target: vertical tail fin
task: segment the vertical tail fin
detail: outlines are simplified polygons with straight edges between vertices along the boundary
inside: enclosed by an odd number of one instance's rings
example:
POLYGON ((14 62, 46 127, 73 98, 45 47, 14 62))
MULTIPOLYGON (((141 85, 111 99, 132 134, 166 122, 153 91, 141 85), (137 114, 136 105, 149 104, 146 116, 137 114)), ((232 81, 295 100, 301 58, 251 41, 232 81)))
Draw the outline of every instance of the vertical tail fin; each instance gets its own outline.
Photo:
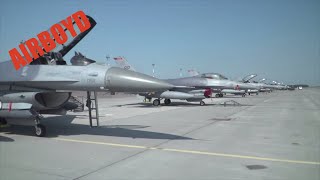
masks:
POLYGON ((136 71, 128 62, 124 57, 119 56, 114 58, 113 58, 118 66, 121 68, 133 71, 136 71))
POLYGON ((200 74, 199 72, 193 69, 189 69, 191 70, 187 70, 188 74, 191 76, 196 76, 200 74))

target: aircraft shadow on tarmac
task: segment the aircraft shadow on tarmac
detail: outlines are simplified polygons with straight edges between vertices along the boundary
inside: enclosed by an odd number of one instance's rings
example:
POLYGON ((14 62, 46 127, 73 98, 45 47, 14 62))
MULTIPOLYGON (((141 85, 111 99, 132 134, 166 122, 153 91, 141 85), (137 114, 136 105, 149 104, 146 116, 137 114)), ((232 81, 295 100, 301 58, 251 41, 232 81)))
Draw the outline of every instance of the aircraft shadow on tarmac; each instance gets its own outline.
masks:
POLYGON ((241 98, 239 99, 244 98, 245 98, 247 97, 237 96, 226 96, 225 94, 225 96, 217 98, 215 99, 228 99, 233 98, 238 99, 241 98))
POLYGON ((0 136, 0 142, 12 142, 15 141, 11 138, 3 136, 0 136))
MULTIPOLYGON (((133 138, 152 139, 178 140, 192 140, 192 138, 170 134, 164 133, 154 132, 150 131, 138 130, 139 129, 147 128, 149 126, 133 125, 115 125, 95 127, 91 128, 89 125, 89 119, 88 121, 88 125, 82 124, 72 124, 72 122, 76 116, 74 115, 68 115, 64 116, 60 116, 50 117, 43 119, 42 123, 47 127, 47 137, 57 137, 61 135, 65 136, 72 135, 79 135, 83 134, 92 135, 102 136, 121 137, 133 138)), ((7 129, 6 134, 17 134, 21 135, 34 136, 34 127, 30 126, 12 126, 7 129)))
MULTIPOLYGON (((157 108, 155 105, 154 107, 152 103, 131 103, 129 104, 115 105, 111 107, 119 107, 136 108, 157 108)), ((165 107, 199 107, 201 106, 197 103, 188 102, 170 102, 172 103, 168 105, 160 104, 162 105, 158 107, 160 107, 164 106, 165 107)), ((206 106, 233 106, 234 108, 234 105, 227 104, 225 105, 220 102, 210 102, 205 105, 206 106)), ((254 105, 246 104, 240 104, 236 106, 252 106, 254 105)))
MULTIPOLYGON (((174 106, 181 107, 195 107, 200 106, 199 103, 189 102, 172 102, 168 105, 162 104, 159 106, 153 106, 153 104, 151 103, 145 103, 141 102, 139 103, 133 103, 117 105, 111 106, 114 107, 122 107, 137 108, 137 107, 142 108, 155 108, 164 106, 165 107, 176 107, 174 106)), ((204 106, 214 106, 218 104, 210 103, 209 103, 204 106)))

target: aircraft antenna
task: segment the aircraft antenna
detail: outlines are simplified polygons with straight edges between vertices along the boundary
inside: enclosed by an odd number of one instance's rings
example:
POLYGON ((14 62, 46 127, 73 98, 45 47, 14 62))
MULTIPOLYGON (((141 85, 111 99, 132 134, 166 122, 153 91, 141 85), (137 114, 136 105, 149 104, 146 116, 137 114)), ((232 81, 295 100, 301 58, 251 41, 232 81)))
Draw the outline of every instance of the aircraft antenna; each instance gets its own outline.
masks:
POLYGON ((109 66, 109 62, 110 56, 108 55, 106 55, 106 65, 109 66))
POLYGON ((153 70, 152 68, 153 77, 155 77, 155 64, 152 64, 153 70))

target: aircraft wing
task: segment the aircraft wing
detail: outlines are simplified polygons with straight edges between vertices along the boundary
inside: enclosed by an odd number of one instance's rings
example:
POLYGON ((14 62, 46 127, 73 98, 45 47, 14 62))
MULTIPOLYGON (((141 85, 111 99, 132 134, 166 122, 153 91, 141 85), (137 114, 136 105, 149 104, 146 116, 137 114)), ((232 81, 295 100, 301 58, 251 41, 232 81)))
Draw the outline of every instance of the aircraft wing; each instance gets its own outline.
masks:
MULTIPOLYGON (((65 85, 72 84, 77 82, 79 81, 71 80, 38 80, 40 81, 34 80, 36 81, 24 81, 6 82, 0 82, 0 86, 2 86, 10 88, 11 90, 22 91, 34 91, 36 90, 41 92, 44 91, 49 90, 53 90, 49 88, 44 88, 43 84, 53 84, 61 86, 61 85, 65 85)), ((0 92, 7 90, 7 88, 1 89, 0 87, 0 92)))

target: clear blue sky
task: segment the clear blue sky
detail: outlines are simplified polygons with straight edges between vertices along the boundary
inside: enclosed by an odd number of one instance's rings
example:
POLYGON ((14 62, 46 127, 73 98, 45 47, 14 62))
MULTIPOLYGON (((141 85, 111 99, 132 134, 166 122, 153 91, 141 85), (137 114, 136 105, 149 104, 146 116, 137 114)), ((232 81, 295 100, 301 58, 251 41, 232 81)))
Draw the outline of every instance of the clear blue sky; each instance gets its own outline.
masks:
MULTIPOLYGON (((197 0, 137 1, 132 0, 96 1, 92 0, 84 1, 33 1, 1 0, 0 5, 1 24, 0 31, 0 61, 9 60, 8 50, 18 46, 20 40, 26 40, 49 28, 53 24, 80 10, 93 17, 99 24, 73 49, 84 53, 88 57, 103 62, 107 53, 111 56, 125 56, 136 69, 147 74, 152 74, 152 63, 156 63, 156 76, 162 78, 171 78, 179 76, 179 68, 188 69, 194 68, 201 72, 218 72, 232 78, 242 77, 250 73, 256 73, 270 80, 277 80, 287 83, 306 83, 314 85, 320 85, 320 0, 219 0, 197 0)), ((73 50, 64 58, 68 61, 74 55, 73 50)))

